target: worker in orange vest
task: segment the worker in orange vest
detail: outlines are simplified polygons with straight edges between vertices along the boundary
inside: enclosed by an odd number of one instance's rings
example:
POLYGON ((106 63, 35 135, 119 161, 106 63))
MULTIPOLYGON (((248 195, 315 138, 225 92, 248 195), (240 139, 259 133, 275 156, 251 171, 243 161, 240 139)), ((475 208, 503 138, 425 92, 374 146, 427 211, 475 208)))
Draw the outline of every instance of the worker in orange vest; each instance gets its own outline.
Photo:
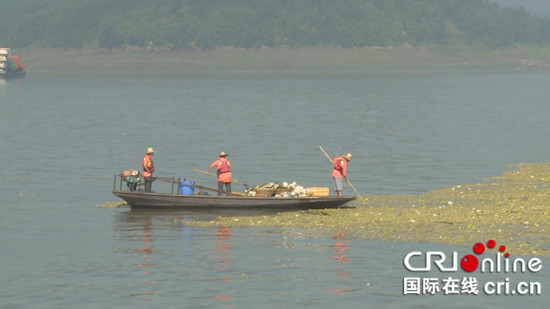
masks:
POLYGON ((142 160, 143 174, 145 185, 145 192, 151 192, 151 189, 153 180, 152 176, 155 169, 152 157, 154 155, 154 151, 152 147, 148 147, 146 155, 145 155, 142 160))
POLYGON ((224 184, 226 191, 227 196, 231 191, 232 174, 231 173, 231 163, 227 158, 227 154, 222 150, 218 159, 211 164, 207 170, 208 173, 211 169, 215 167, 217 168, 218 184, 218 196, 222 195, 224 184))
POLYGON ((348 162, 352 160, 352 153, 347 153, 347 154, 333 159, 334 167, 332 174, 334 180, 336 196, 342 196, 343 186, 343 179, 348 183, 347 174, 347 170, 348 162))

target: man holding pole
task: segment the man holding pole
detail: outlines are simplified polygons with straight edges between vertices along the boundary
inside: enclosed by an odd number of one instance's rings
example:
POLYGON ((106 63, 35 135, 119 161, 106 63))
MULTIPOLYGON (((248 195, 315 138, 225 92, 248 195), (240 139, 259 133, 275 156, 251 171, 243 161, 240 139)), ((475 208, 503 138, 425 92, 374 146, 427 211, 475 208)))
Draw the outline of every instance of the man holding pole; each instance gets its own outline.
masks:
POLYGON ((349 185, 357 195, 357 196, 366 207, 367 203, 361 196, 352 184, 347 177, 347 165, 349 161, 351 161, 352 157, 351 152, 341 157, 337 157, 333 159, 329 156, 327 152, 323 148, 323 147, 319 145, 319 149, 322 151, 325 156, 333 165, 334 169, 332 174, 335 182, 336 190, 336 196, 342 196, 343 178, 349 185))
POLYGON ((218 182, 218 197, 222 194, 224 185, 226 189, 226 195, 230 195, 231 191, 232 174, 231 173, 231 165, 230 161, 226 158, 227 154, 223 151, 219 155, 220 158, 212 163, 206 172, 209 173, 210 169, 217 168, 218 182))
POLYGON ((334 180, 336 196, 342 196, 343 186, 343 179, 348 183, 347 174, 347 168, 348 162, 352 160, 352 153, 347 153, 347 154, 333 159, 334 167, 332 174, 334 180))

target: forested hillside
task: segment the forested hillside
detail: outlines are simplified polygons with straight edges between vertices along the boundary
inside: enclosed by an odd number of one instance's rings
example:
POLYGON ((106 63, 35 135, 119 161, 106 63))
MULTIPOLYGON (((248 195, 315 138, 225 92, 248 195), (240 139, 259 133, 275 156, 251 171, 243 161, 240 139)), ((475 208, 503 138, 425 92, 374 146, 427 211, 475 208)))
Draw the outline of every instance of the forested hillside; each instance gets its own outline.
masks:
POLYGON ((150 47, 170 49, 211 49, 226 46, 245 48, 288 46, 338 46, 348 48, 371 46, 417 45, 430 44, 474 44, 494 48, 523 44, 550 44, 550 18, 531 15, 521 8, 504 8, 486 0, 239 0, 47 0, 5 0, 0 15, 0 44, 18 48, 31 46, 61 48, 72 48, 95 47, 108 49, 126 46, 150 47))

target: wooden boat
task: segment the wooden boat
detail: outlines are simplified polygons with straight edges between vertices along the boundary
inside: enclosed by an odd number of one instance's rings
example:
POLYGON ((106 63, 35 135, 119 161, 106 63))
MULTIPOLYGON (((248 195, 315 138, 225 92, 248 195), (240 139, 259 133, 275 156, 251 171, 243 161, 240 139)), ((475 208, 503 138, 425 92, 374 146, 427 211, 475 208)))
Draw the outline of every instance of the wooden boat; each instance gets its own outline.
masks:
MULTIPOLYGON (((229 196, 221 195, 223 196, 194 194, 190 195, 180 194, 180 180, 172 178, 163 178, 157 177, 156 180, 172 183, 172 189, 170 193, 148 193, 139 191, 135 189, 134 178, 130 178, 130 182, 125 181, 126 177, 122 175, 115 175, 113 183, 113 194, 127 202, 132 208, 143 208, 198 209, 210 210, 221 209, 258 209, 287 210, 320 209, 341 207, 345 204, 356 199, 356 197, 333 197, 329 196, 323 197, 290 197, 286 198, 274 197, 250 197, 235 193, 229 196), (122 182, 127 182, 129 189, 123 189, 122 182), (174 190, 175 185, 179 186, 174 190)), ((202 186, 197 186, 201 188, 209 188, 202 186)), ((215 188, 210 189, 217 191, 215 188)))

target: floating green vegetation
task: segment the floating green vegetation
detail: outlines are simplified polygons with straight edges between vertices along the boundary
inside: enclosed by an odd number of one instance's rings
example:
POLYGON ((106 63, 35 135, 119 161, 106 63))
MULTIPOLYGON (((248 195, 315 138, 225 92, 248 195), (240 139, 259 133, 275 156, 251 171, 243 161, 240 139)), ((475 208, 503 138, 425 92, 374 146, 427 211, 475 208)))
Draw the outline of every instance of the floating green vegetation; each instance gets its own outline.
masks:
POLYGON ((267 227, 300 228, 323 232, 330 231, 345 231, 348 238, 396 241, 397 242, 430 242, 462 246, 472 246, 476 243, 494 239, 497 243, 506 245, 510 254, 550 256, 549 209, 550 193, 550 165, 547 163, 519 164, 515 170, 505 172, 499 177, 490 178, 482 183, 451 186, 419 195, 386 195, 366 196, 370 206, 365 207, 317 210, 279 213, 272 215, 249 217, 220 217, 214 221, 183 221, 193 226, 267 227))
POLYGON ((126 202, 122 201, 117 201, 115 202, 107 202, 100 204, 95 204, 94 207, 105 208, 111 208, 124 207, 129 205, 126 202))

